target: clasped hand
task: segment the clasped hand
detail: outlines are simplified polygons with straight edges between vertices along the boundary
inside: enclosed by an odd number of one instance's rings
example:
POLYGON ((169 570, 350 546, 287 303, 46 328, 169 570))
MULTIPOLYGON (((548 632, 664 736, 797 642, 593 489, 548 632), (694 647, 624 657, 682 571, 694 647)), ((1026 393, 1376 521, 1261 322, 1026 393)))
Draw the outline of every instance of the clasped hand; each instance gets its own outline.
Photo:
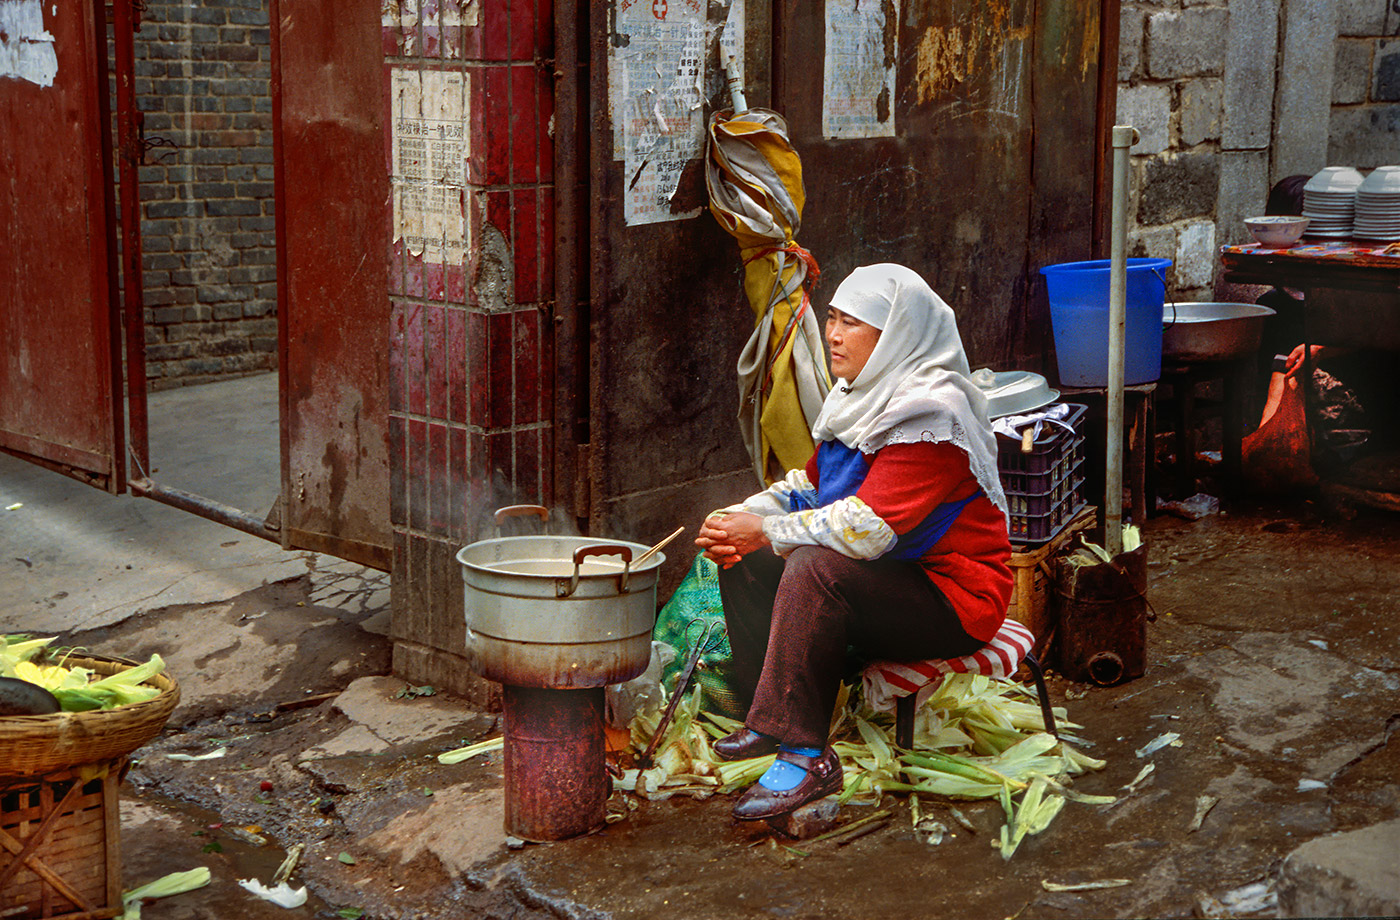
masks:
POLYGON ((770 542, 764 534, 761 516, 748 512, 716 513, 702 523, 695 544, 705 550, 704 555, 723 568, 728 568, 740 561, 743 556, 755 550, 769 546, 770 542))

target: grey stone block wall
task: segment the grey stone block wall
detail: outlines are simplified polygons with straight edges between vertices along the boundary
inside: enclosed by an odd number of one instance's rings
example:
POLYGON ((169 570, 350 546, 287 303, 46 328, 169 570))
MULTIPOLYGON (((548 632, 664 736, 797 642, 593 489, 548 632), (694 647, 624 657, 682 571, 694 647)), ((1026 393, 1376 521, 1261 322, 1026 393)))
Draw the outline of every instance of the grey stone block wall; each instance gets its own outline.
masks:
POLYGON ((270 79, 271 61, 267 0, 146 0, 135 42, 136 93, 150 147, 139 173, 143 209, 142 232, 147 371, 152 389, 276 368, 277 352, 275 233, 270 79))
POLYGON ((1337 37, 1337 0, 1285 0, 1284 21, 1280 36, 1281 55, 1274 112, 1271 175, 1273 182, 1293 174, 1312 174, 1328 165, 1329 117, 1332 93, 1331 87, 1337 37))
MULTIPOLYGON (((1215 224, 1220 173, 1219 147, 1226 128, 1226 69, 1229 58, 1231 14, 1225 0, 1126 0, 1120 19, 1119 93, 1117 123, 1135 125, 1142 138, 1133 148, 1134 173, 1130 220, 1130 252, 1134 255, 1165 257, 1174 260, 1168 297, 1190 299, 1209 290, 1217 235, 1215 224)), ((1264 2, 1268 0, 1231 0, 1230 5, 1264 2)))
POLYGON ((1215 289, 1219 245, 1251 240, 1242 219, 1262 213, 1271 184, 1288 175, 1313 173, 1327 165, 1352 165, 1364 170, 1400 162, 1400 7, 1392 0, 1124 0, 1120 22, 1118 123, 1137 126, 1143 140, 1132 149, 1134 168, 1129 225, 1131 255, 1167 256, 1175 261, 1169 298, 1210 299, 1215 289))

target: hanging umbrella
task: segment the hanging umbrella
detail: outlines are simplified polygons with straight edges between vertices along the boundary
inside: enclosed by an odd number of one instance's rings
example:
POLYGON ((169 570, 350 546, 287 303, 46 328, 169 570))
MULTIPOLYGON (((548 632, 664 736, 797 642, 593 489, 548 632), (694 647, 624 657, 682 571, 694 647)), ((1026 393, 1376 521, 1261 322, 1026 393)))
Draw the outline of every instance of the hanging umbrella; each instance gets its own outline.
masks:
MULTIPOLYGON (((783 476, 788 469, 803 467, 815 447, 809 431, 830 387, 820 333, 806 286, 820 276, 814 257, 795 242, 805 197, 800 159, 790 143, 785 122, 777 113, 759 108, 735 113, 718 112, 710 120, 706 177, 712 213, 724 229, 737 239, 745 271, 744 290, 756 316, 755 327, 738 360, 741 430, 758 478, 765 484, 783 476)), ((742 96, 736 93, 736 109, 742 109, 742 96)))

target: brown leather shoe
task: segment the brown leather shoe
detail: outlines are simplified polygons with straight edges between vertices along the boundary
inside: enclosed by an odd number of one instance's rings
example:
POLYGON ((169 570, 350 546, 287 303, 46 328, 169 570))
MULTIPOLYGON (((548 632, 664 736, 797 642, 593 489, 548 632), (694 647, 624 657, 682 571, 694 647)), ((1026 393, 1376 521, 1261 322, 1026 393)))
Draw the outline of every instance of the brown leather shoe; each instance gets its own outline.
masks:
POLYGON ((752 731, 746 728, 742 728, 714 742, 711 747, 719 758, 726 761, 739 760, 771 754, 777 751, 779 744, 776 739, 752 731))
POLYGON ((806 803, 839 792, 842 788, 843 774, 839 759, 832 748, 828 746, 818 758, 781 750, 777 757, 804 769, 808 772, 795 788, 785 791, 774 791, 756 783, 742 796, 733 809, 733 816, 739 820, 753 820, 770 818, 790 813, 806 803))

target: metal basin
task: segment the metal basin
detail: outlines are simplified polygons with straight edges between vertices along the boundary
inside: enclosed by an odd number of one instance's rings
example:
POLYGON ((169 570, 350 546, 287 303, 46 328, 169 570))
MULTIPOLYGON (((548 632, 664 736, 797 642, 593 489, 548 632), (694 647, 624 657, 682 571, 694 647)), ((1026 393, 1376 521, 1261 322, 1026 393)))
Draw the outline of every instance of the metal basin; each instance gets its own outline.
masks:
POLYGON ((583 537, 542 535, 485 540, 463 547, 455 557, 462 565, 468 660, 474 671, 489 679, 514 686, 550 689, 569 689, 601 687, 629 680, 644 671, 649 661, 651 635, 656 615, 656 585, 664 554, 657 553, 636 570, 629 563, 648 549, 640 544, 583 537))
POLYGON ((1185 362, 1204 362, 1236 360, 1257 352, 1260 347, 1264 321, 1276 312, 1271 308, 1253 304, 1207 302, 1203 303, 1169 303, 1165 305, 1162 353, 1164 358, 1185 362))

